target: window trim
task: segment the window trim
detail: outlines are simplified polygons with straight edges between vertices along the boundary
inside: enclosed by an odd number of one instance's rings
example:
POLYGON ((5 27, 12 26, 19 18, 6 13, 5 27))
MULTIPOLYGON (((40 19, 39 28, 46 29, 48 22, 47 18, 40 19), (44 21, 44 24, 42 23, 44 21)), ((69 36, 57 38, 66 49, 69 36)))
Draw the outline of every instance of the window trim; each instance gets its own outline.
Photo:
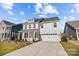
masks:
POLYGON ((29 29, 31 29, 31 24, 29 24, 29 29))
POLYGON ((27 29, 27 25, 25 25, 25 29, 27 29))

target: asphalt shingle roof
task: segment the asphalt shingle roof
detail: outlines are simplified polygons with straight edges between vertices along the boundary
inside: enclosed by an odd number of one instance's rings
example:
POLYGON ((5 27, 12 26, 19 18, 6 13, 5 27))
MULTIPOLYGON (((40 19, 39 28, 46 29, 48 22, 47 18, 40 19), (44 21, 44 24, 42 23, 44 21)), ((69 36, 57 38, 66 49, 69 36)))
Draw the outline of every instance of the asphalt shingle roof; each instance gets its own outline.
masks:
POLYGON ((52 17, 50 18, 41 18, 36 21, 42 22, 51 21, 59 21, 59 18, 57 17, 52 17))
POLYGON ((14 25, 14 23, 4 20, 0 21, 3 22, 8 25, 14 25))
POLYGON ((73 21, 65 22, 74 28, 77 29, 79 29, 79 21, 77 20, 78 21, 73 21))

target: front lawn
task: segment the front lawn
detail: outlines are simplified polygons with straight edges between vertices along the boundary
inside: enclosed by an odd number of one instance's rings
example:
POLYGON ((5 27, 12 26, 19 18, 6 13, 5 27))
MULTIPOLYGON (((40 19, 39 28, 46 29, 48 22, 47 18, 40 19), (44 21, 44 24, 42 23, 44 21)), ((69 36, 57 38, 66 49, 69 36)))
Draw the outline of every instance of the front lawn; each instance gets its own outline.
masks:
POLYGON ((0 41, 0 56, 4 55, 17 49, 21 48, 30 44, 32 43, 25 41, 16 41, 18 42, 14 41, 0 41))
MULTIPOLYGON (((69 56, 79 56, 79 45, 74 44, 70 42, 60 42, 64 48, 66 52, 67 52, 69 56)), ((78 43, 79 43, 79 42, 78 41, 78 43)))

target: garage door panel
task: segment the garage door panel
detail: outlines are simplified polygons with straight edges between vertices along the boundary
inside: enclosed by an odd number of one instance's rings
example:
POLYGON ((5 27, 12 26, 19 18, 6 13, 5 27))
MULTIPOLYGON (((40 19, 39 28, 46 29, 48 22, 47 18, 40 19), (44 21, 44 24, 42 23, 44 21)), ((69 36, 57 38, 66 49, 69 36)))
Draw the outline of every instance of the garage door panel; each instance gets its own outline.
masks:
POLYGON ((59 36, 55 35, 41 35, 42 41, 60 41, 60 40, 59 36))

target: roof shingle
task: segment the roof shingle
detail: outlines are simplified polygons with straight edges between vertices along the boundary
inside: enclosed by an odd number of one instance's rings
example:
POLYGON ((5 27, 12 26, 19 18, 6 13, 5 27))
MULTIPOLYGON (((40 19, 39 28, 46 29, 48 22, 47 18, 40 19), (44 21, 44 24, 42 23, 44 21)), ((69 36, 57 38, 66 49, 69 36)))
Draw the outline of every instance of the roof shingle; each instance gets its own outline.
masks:
POLYGON ((77 20, 78 21, 73 21, 65 22, 74 28, 77 29, 79 29, 79 21, 77 20))
POLYGON ((4 20, 0 21, 3 22, 8 25, 14 25, 14 23, 4 20))

